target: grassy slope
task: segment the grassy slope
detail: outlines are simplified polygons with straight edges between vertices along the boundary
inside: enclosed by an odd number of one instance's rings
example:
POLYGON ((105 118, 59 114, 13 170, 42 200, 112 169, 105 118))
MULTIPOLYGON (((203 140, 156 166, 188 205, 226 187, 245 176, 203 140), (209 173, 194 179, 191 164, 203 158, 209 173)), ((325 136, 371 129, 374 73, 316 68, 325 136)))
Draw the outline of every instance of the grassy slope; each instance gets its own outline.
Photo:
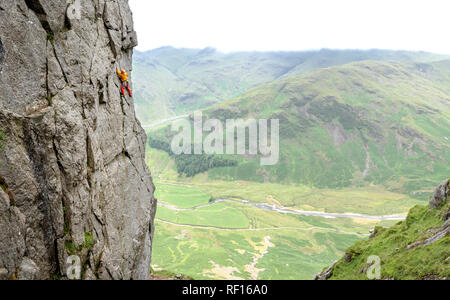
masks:
POLYGON ((422 198, 450 172, 450 102, 448 96, 450 89, 450 68, 448 62, 408 65, 367 61, 317 71, 310 74, 273 82, 251 90, 243 95, 207 110, 208 116, 222 118, 268 118, 280 119, 281 157, 279 165, 260 168, 258 159, 245 159, 238 167, 215 169, 209 172, 209 179, 263 181, 300 184, 325 188, 338 188, 350 186, 364 186, 368 183, 383 185, 390 190, 422 198))
POLYGON ((406 221, 400 223, 388 229, 378 228, 376 236, 368 241, 362 241, 357 243, 345 252, 352 256, 351 262, 346 262, 343 258, 333 267, 331 280, 354 279, 367 279, 366 275, 364 271, 368 267, 367 260, 368 256, 376 255, 380 257, 381 261, 381 275, 383 279, 409 280, 426 279, 436 279, 449 278, 450 274, 450 236, 447 236, 443 239, 430 245, 424 246, 420 246, 410 249, 406 247, 418 241, 424 241, 433 236, 433 229, 441 227, 444 222, 443 215, 450 210, 450 202, 439 209, 430 210, 429 206, 416 206, 410 212, 406 221))
POLYGON ((135 52, 133 72, 136 108, 138 117, 143 124, 147 124, 186 112, 207 107, 227 99, 238 96, 252 87, 284 77, 306 73, 319 69, 368 59, 384 61, 388 60, 403 61, 428 62, 443 59, 442 56, 426 53, 375 50, 367 51, 342 51, 328 50, 304 52, 241 52, 226 54, 218 52, 213 49, 178 49, 166 47, 143 53, 135 52))

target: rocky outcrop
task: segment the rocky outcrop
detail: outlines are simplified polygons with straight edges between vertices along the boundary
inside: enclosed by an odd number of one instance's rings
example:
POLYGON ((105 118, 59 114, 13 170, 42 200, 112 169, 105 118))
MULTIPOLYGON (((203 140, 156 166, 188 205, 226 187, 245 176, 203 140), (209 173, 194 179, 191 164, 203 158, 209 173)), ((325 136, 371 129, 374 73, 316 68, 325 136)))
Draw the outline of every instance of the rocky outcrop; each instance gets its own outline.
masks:
POLYGON ((120 82, 115 73, 116 67, 125 69, 131 74, 133 48, 137 43, 130 9, 126 0, 0 0, 0 279, 47 279, 65 277, 67 270, 67 258, 72 255, 80 256, 82 274, 85 279, 148 279, 149 275, 154 216, 156 208, 153 182, 144 160, 146 136, 135 116, 133 99, 120 97, 120 82))
POLYGON ((323 281, 327 280, 332 276, 332 272, 333 268, 337 263, 337 261, 335 261, 324 271, 316 275, 313 279, 313 280, 318 281, 323 281))
MULTIPOLYGON (((446 221, 441 227, 428 230, 428 232, 432 236, 423 241, 418 241, 408 245, 407 249, 411 249, 420 246, 426 246, 432 244, 441 240, 450 235, 450 221, 449 216, 450 210, 442 212, 442 218, 446 221)), ((430 206, 432 210, 436 209, 446 204, 450 196, 450 179, 440 184, 435 191, 429 202, 430 206)))
POLYGON ((450 193, 450 178, 439 185, 434 194, 430 200, 430 207, 433 209, 437 208, 444 204, 446 201, 447 197, 449 197, 450 193))
MULTIPOLYGON (((441 184, 436 190, 433 196, 430 201, 430 205, 431 209, 435 209, 447 203, 450 196, 450 178, 441 184)), ((450 209, 446 208, 448 209, 443 213, 443 218, 446 222, 444 224, 441 228, 437 229, 433 236, 425 241, 423 245, 428 245, 437 242, 450 235, 450 209)))

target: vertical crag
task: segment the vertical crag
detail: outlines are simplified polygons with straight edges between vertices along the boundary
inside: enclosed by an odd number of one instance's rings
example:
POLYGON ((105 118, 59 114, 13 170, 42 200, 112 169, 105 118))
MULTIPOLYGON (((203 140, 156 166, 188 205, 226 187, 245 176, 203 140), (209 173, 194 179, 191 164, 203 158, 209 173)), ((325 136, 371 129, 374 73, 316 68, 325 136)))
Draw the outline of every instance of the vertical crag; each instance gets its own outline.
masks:
POLYGON ((115 73, 116 66, 127 69, 131 75, 133 48, 136 44, 131 11, 126 0, 96 1, 80 1, 81 5, 68 13, 69 4, 64 0, 0 0, 0 119, 1 129, 8 141, 0 153, 0 180, 5 182, 0 190, 0 279, 57 279, 66 277, 68 256, 76 255, 81 258, 83 279, 149 279, 150 261, 156 203, 151 175, 144 161, 146 136, 136 119, 133 99, 120 100, 120 82, 115 73))

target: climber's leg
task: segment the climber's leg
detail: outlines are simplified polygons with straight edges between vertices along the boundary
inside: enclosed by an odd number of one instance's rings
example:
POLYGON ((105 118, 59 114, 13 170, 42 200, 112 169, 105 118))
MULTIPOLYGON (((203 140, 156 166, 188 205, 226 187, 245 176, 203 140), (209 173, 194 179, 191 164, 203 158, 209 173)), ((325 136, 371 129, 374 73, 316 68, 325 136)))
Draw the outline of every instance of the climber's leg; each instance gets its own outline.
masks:
POLYGON ((124 86, 122 86, 121 89, 121 95, 125 97, 125 93, 124 86))
POLYGON ((124 86, 125 86, 130 96, 131 98, 132 96, 132 92, 129 86, 129 82, 127 80, 125 83, 124 81, 124 86))

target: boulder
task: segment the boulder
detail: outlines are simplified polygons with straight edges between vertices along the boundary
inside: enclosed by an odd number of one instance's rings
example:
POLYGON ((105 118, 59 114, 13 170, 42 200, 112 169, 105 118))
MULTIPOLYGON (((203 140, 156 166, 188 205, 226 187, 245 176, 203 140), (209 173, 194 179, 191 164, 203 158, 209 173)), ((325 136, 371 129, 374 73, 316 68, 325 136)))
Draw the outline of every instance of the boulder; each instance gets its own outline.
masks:
POLYGON ((444 204, 449 196, 450 190, 450 180, 448 179, 439 185, 437 189, 435 190, 434 194, 430 200, 430 207, 433 209, 437 208, 444 204))

